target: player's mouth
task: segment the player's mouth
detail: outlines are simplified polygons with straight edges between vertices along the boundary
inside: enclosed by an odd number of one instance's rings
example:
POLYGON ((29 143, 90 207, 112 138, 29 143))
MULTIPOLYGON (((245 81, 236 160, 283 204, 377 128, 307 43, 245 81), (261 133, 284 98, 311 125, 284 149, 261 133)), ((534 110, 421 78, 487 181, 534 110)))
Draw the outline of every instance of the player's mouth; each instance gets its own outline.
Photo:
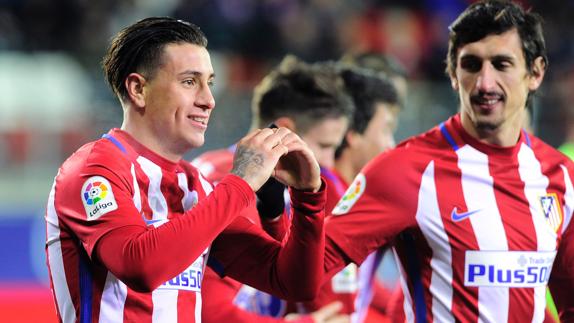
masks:
POLYGON ((208 116, 188 115, 187 117, 191 122, 193 126, 203 129, 206 129, 208 125, 209 118, 208 116))
POLYGON ((475 95, 471 97, 471 102, 474 107, 480 112, 485 113, 489 113, 495 109, 503 104, 505 99, 502 94, 494 93, 487 93, 475 95))

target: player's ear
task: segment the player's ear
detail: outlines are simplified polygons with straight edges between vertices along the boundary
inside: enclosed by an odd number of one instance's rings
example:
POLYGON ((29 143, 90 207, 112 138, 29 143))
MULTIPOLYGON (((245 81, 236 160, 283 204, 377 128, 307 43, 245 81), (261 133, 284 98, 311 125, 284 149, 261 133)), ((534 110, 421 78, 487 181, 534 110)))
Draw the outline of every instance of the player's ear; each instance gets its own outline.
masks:
POLYGON ((532 67, 531 72, 529 76, 529 81, 528 86, 530 91, 535 91, 540 85, 541 84, 545 74, 546 68, 546 63, 542 57, 537 57, 532 64, 532 67))
POLYGON ((352 148, 356 146, 358 143, 362 135, 357 132, 352 130, 350 130, 346 132, 345 137, 345 141, 347 142, 348 146, 352 148))
POLYGON ((129 99, 136 107, 141 108, 145 107, 145 97, 144 88, 146 83, 146 79, 140 74, 136 73, 132 73, 127 76, 125 81, 125 85, 129 99))
POLYGON ((458 91, 459 90, 458 81, 455 75, 451 72, 449 75, 451 83, 452 88, 456 91, 458 91))
POLYGON ((297 131, 295 123, 292 118, 286 117, 281 117, 277 119, 273 122, 279 127, 284 127, 290 130, 295 133, 297 131))

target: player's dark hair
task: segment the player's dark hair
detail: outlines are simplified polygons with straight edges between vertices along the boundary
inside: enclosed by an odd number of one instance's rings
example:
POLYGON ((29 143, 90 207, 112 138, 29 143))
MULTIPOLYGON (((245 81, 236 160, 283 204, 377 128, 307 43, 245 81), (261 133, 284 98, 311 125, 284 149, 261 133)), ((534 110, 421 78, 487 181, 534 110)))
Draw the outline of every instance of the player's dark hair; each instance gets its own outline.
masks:
POLYGON ((194 24, 168 17, 151 17, 139 21, 134 24, 123 29, 113 38, 106 54, 103 59, 102 64, 106 80, 116 95, 125 100, 128 95, 124 83, 129 74, 136 72, 141 74, 148 79, 152 79, 161 63, 163 49, 167 44, 178 43, 189 43, 203 47, 207 47, 207 39, 201 30, 194 24))
POLYGON ((350 120, 353 114, 354 106, 350 97, 345 93, 343 81, 340 77, 334 64, 319 64, 311 65, 305 63, 290 55, 285 57, 278 67, 269 73, 255 89, 252 104, 255 126, 261 127, 281 117, 289 117, 295 121, 298 132, 305 133, 315 123, 320 120, 345 116, 350 120))
POLYGON ((542 24, 542 19, 538 14, 525 10, 519 5, 510 1, 500 0, 487 0, 473 3, 449 26, 449 41, 447 59, 447 74, 454 75, 456 69, 458 50, 464 45, 481 40, 489 35, 498 35, 515 28, 519 34, 526 63, 526 67, 529 72, 532 72, 533 63, 537 57, 542 57, 547 68, 548 62, 542 24))
POLYGON ((342 63, 382 73, 389 77, 394 77, 396 76, 406 78, 407 74, 406 70, 396 59, 391 56, 376 52, 362 52, 358 53, 346 53, 340 60, 342 63))
MULTIPOLYGON (((397 91, 391 80, 386 77, 383 73, 375 73, 369 70, 353 67, 348 67, 341 69, 340 74, 344 82, 346 90, 352 98, 355 106, 355 111, 349 129, 362 134, 377 111, 376 103, 385 103, 390 106, 400 108, 399 99, 397 91)), ((336 157, 340 156, 344 148, 348 146, 347 142, 344 138, 342 144, 337 148, 336 157)))

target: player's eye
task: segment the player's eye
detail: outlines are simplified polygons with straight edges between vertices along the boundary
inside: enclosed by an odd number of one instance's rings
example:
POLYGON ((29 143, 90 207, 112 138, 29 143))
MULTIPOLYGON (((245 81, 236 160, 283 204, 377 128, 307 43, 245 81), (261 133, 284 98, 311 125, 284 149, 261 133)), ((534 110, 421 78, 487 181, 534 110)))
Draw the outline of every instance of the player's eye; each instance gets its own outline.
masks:
POLYGON ((482 61, 476 57, 470 56, 469 57, 465 57, 461 58, 460 64, 461 68, 469 72, 474 73, 479 71, 482 67, 482 61))

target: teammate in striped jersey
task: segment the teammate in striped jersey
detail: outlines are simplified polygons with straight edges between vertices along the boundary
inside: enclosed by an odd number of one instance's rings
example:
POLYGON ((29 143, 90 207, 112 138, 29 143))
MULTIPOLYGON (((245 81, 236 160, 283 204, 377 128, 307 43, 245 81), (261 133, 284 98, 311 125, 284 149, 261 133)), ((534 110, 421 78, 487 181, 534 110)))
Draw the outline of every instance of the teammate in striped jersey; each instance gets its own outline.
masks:
MULTIPOLYGON (((253 128, 262 127, 271 123, 288 128, 300 135, 314 153, 321 167, 321 172, 326 182, 327 201, 331 192, 329 188, 332 182, 324 166, 332 166, 334 162, 335 150, 341 143, 354 108, 351 98, 346 94, 343 81, 335 64, 307 64, 288 54, 255 88, 252 103, 253 128)), ((203 291, 203 322, 273 322, 299 321, 310 322, 344 322, 349 317, 338 314, 341 304, 335 304, 309 309, 263 293, 229 278, 222 279, 207 268, 205 278, 206 285, 203 291), (290 312, 304 313, 295 319, 293 314, 283 317, 290 312)), ((255 223, 260 223, 271 236, 281 242, 288 228, 290 208, 289 194, 285 194, 285 187, 275 181, 270 180, 257 192, 258 202, 249 215, 255 223)), ((231 157, 236 147, 207 152, 192 161, 208 179, 214 182, 219 182, 222 176, 231 170, 231 157)), ((353 294, 346 292, 341 301, 348 300, 348 308, 352 309, 353 294)))
POLYGON ((525 106, 542 82, 547 64, 545 45, 539 16, 511 2, 488 0, 471 4, 451 26, 447 70, 460 101, 460 112, 442 124, 419 136, 406 140, 395 149, 380 155, 367 165, 355 179, 326 222, 327 248, 325 261, 327 277, 350 262, 360 263, 373 251, 382 246, 392 245, 400 267, 406 321, 412 322, 543 322, 546 303, 545 288, 549 285, 562 321, 567 322, 574 320, 574 226, 571 222, 574 210, 574 163, 539 139, 521 130, 525 106))
POLYGON ((303 300, 313 298, 320 283, 323 263, 324 238, 322 225, 325 191, 318 164, 308 146, 296 135, 286 128, 255 130, 238 142, 231 172, 213 189, 197 170, 182 158, 187 151, 202 145, 210 114, 215 104, 210 89, 214 76, 203 33, 193 24, 169 18, 147 18, 123 30, 114 38, 103 64, 107 79, 122 104, 124 117, 121 129, 113 129, 101 139, 84 145, 64 163, 58 172, 49 196, 46 215, 47 233, 46 249, 52 289, 60 322, 201 322, 201 284, 206 264, 218 272, 286 299, 303 300), (255 192, 272 175, 289 187, 292 199, 293 219, 288 238, 282 243, 271 238, 252 222, 240 215, 255 203, 255 192))

